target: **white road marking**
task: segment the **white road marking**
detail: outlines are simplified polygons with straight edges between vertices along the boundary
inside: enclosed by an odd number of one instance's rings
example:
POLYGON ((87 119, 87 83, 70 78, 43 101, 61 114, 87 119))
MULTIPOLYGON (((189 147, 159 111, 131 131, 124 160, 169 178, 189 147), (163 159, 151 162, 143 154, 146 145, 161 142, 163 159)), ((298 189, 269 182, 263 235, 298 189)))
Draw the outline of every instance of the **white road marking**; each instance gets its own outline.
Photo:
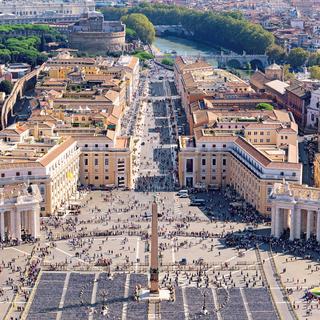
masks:
POLYGON ((127 318, 127 306, 128 302, 127 301, 129 294, 130 275, 131 274, 127 274, 126 277, 124 293, 124 297, 125 301, 123 304, 122 316, 122 320, 126 320, 127 318))
POLYGON ((60 320, 62 315, 62 307, 63 309, 65 299, 68 286, 70 277, 70 272, 68 272, 65 279, 62 294, 61 299, 59 305, 59 312, 58 310, 56 320, 60 320))
POLYGON ((14 247, 7 247, 9 248, 5 248, 5 250, 10 250, 11 249, 26 255, 32 255, 30 253, 23 251, 14 247))
POLYGON ((242 287, 240 287, 240 291, 243 301, 247 316, 248 316, 248 320, 253 320, 251 312, 249 308, 249 307, 246 297, 245 293, 242 287))

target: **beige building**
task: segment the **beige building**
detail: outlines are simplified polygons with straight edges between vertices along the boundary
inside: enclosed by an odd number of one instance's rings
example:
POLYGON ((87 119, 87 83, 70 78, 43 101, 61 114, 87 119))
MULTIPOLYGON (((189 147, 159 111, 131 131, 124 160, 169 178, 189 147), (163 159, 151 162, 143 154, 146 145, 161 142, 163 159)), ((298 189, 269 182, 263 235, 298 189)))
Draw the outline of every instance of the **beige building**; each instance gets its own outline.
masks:
POLYGON ((111 134, 108 136, 75 136, 75 138, 81 151, 80 160, 80 184, 87 186, 92 186, 97 188, 102 187, 121 187, 132 188, 133 184, 132 177, 132 141, 131 137, 122 137, 117 139, 111 134))
POLYGON ((40 237, 40 203, 42 199, 38 188, 35 184, 28 186, 25 184, 17 184, 13 185, 7 185, 0 188, 0 235, 1 241, 12 240, 22 241, 30 237, 35 239, 40 237))
POLYGON ((206 116, 202 119, 198 118, 200 114, 193 114, 196 125, 193 136, 179 137, 179 178, 181 187, 195 187, 218 188, 230 185, 251 204, 263 214, 271 213, 271 205, 268 198, 274 183, 280 181, 284 178, 289 181, 300 184, 302 177, 302 170, 298 160, 297 135, 297 127, 290 113, 283 111, 265 111, 261 112, 247 110, 233 112, 229 111, 210 113, 210 119, 206 116))
POLYGON ((225 70, 220 69, 216 69, 212 66, 204 61, 181 57, 177 57, 174 66, 174 75, 178 93, 181 97, 182 105, 187 111, 189 104, 208 95, 223 93, 236 94, 247 94, 252 91, 250 85, 238 77, 225 70))
POLYGON ((303 185, 292 184, 287 182, 276 183, 273 188, 270 196, 270 200, 272 204, 272 225, 271 234, 278 239, 284 232, 288 231, 290 240, 300 239, 304 239, 308 240, 313 237, 320 243, 320 189, 310 187, 303 185))
MULTIPOLYGON (((61 205, 67 202, 77 189, 79 170, 79 159, 80 151, 75 140, 70 137, 66 138, 56 137, 35 139, 32 135, 30 135, 20 143, 2 142, 0 156, 0 187, 21 183, 34 184, 38 185, 42 199, 40 206, 41 215, 47 215, 56 212, 61 205)), ((20 124, 15 124, 10 127, 1 131, 0 135, 8 140, 5 136, 6 131, 10 131, 20 124)))
POLYGON ((314 166, 314 185, 318 188, 320 188, 320 153, 318 153, 315 155, 314 166))

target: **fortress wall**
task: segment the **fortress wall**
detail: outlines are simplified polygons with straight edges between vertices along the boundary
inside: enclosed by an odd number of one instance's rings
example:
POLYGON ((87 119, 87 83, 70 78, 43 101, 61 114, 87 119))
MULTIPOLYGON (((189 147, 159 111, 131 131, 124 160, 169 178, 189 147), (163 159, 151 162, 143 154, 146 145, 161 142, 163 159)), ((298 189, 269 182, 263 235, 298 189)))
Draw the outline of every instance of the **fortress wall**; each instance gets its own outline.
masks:
POLYGON ((114 32, 110 33, 94 32, 73 32, 69 34, 69 39, 70 47, 78 50, 91 52, 98 51, 107 51, 120 50, 125 44, 125 32, 114 32))

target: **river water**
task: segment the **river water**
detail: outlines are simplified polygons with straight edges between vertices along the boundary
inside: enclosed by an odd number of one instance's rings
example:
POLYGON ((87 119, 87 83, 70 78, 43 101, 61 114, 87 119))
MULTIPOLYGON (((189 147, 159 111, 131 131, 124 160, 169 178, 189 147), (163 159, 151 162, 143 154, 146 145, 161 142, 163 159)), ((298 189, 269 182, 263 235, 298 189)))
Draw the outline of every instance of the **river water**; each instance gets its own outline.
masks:
MULTIPOLYGON (((195 56, 199 55, 200 57, 204 55, 213 54, 218 54, 218 51, 210 47, 203 44, 198 43, 194 41, 181 38, 173 36, 168 36, 164 38, 156 37, 155 42, 152 44, 163 53, 172 53, 183 56, 189 56, 187 55, 195 56)), ((217 61, 214 59, 207 59, 208 62, 217 67, 217 61)))
MULTIPOLYGON (((211 47, 194 41, 181 38, 173 36, 168 36, 164 38, 160 37, 156 37, 155 41, 154 41, 153 45, 163 53, 172 53, 183 56, 187 56, 190 55, 195 56, 199 55, 200 57, 204 55, 213 54, 220 54, 219 51, 211 47)), ((241 70, 237 70, 241 77, 245 79, 249 79, 251 72, 249 71, 241 70)), ((216 59, 206 59, 207 62, 211 64, 215 67, 218 65, 216 59)))

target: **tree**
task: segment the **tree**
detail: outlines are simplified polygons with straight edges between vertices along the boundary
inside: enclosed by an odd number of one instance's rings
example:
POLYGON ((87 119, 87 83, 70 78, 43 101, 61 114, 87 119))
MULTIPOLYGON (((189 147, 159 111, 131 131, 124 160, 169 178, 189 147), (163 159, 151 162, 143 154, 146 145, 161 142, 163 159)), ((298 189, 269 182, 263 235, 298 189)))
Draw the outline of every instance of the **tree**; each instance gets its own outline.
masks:
POLYGON ((291 67, 295 69, 304 65, 306 62, 309 55, 308 52, 301 48, 293 48, 289 53, 288 58, 287 56, 287 61, 291 66, 291 67))
POLYGON ((10 50, 4 49, 0 49, 0 63, 4 64, 10 61, 11 59, 11 54, 10 50))
POLYGON ((143 61, 149 60, 154 58, 153 55, 148 52, 144 51, 139 51, 135 53, 135 56, 139 58, 142 62, 143 61))
POLYGON ((318 53, 311 53, 308 60, 308 66, 311 66, 320 65, 320 54, 318 53))
POLYGON ((173 59, 169 57, 166 57, 162 59, 161 63, 168 66, 173 66, 174 64, 174 63, 173 59))
POLYGON ((129 42, 133 42, 131 41, 136 40, 138 39, 138 35, 137 35, 136 31, 130 28, 126 27, 126 41, 129 42))
POLYGON ((267 48, 266 55, 267 53, 270 62, 273 63, 278 63, 279 64, 284 62, 286 54, 284 49, 281 46, 274 44, 267 48))
MULTIPOLYGON (((211 45, 209 46, 224 48, 240 53, 244 51, 254 54, 265 53, 266 49, 274 43, 274 36, 260 25, 252 23, 242 18, 240 14, 236 13, 223 13, 208 11, 202 12, 184 7, 171 5, 143 3, 129 8, 107 8, 103 10, 104 16, 115 19, 119 16, 125 16, 135 14, 143 14, 155 25, 181 25, 188 33, 188 37, 196 41, 205 43, 211 45)), ((126 26, 135 29, 128 25, 126 26)))
POLYGON ((311 78, 314 79, 320 80, 320 66, 313 66, 309 68, 311 78))
POLYGON ((290 66, 289 64, 285 64, 283 67, 284 79, 285 81, 292 80, 295 78, 294 74, 290 72, 290 66))
POLYGON ((129 15, 122 17, 122 21, 126 24, 127 27, 135 31, 138 38, 144 43, 150 44, 154 41, 155 37, 155 30, 153 25, 145 15, 141 14, 129 14, 129 15))
POLYGON ((8 80, 4 80, 0 82, 0 90, 1 92, 5 92, 6 94, 10 94, 13 88, 13 84, 9 81, 8 80))

